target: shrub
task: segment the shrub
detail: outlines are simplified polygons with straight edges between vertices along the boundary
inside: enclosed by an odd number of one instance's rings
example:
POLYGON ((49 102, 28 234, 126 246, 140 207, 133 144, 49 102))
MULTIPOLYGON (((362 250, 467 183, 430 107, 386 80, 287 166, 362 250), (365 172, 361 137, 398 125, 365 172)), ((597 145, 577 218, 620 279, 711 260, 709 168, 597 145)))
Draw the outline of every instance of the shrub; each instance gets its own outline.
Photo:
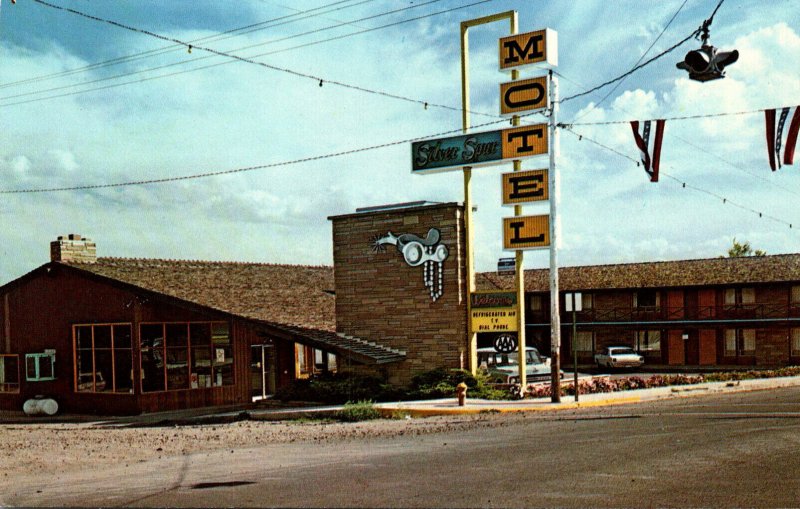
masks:
POLYGON ((457 384, 464 382, 468 387, 467 398, 474 398, 498 400, 512 398, 511 391, 496 388, 491 385, 488 375, 480 370, 476 375, 472 375, 469 371, 461 369, 449 369, 441 367, 415 375, 412 379, 411 384, 406 394, 407 399, 430 399, 455 397, 457 384))
POLYGON ((356 422, 381 418, 381 415, 378 409, 373 406, 373 402, 368 400, 363 400, 354 403, 352 402, 347 402, 341 410, 335 412, 334 417, 338 420, 345 422, 356 422))
POLYGON ((379 377, 360 375, 349 373, 339 373, 335 374, 324 374, 307 379, 297 380, 286 386, 276 390, 275 398, 281 401, 307 401, 328 404, 341 404, 352 401, 360 401, 364 400, 383 401, 398 399, 400 395, 397 389, 386 383, 379 377))

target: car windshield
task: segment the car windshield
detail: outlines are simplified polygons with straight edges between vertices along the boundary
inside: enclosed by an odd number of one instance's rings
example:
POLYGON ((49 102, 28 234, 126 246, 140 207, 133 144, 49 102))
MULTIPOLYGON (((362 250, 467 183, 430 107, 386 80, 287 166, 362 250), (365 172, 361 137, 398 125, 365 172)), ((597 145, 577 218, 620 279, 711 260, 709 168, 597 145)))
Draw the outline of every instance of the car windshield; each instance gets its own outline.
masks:
POLYGON ((622 354, 631 354, 635 355, 637 353, 631 348, 615 348, 610 350, 611 354, 621 355, 622 354))
MULTIPOLYGON (((518 352, 504 353, 491 352, 487 354, 480 354, 481 362, 485 362, 489 366, 495 366, 499 367, 510 366, 514 366, 518 365, 518 352)), ((527 365, 534 364, 540 364, 544 362, 536 350, 527 350, 526 361, 527 365)))

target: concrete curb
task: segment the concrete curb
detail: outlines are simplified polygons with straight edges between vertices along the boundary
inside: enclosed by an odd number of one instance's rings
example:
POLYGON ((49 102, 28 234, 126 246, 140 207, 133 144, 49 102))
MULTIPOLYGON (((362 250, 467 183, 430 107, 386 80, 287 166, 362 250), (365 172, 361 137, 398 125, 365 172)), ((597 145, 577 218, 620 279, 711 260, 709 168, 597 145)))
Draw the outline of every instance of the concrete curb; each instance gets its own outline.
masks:
POLYGON ((384 417, 395 417, 399 415, 407 415, 413 417, 427 417, 441 415, 468 415, 501 413, 546 412, 637 403, 658 400, 695 397, 706 395, 766 390, 778 388, 800 386, 800 377, 775 378, 721 382, 709 382, 693 385, 673 386, 598 394, 582 395, 579 402, 564 400, 573 396, 562 397, 561 403, 551 403, 548 399, 501 401, 467 399, 465 406, 459 407, 455 398, 426 401, 375 404, 384 417))

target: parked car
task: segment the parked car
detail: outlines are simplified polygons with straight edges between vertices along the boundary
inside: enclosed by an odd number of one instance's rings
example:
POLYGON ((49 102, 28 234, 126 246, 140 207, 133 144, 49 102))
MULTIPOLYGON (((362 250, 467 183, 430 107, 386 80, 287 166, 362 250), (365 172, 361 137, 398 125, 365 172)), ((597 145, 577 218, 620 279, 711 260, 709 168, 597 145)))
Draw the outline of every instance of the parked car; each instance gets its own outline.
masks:
MULTIPOLYGON (((508 353, 497 352, 493 347, 478 348, 478 363, 481 368, 487 370, 490 376, 496 381, 502 383, 517 383, 519 378, 519 357, 518 350, 508 353)), ((535 347, 526 347, 526 377, 528 382, 550 380, 551 374, 551 368, 550 359, 541 355, 535 347)), ((560 375, 563 379, 563 371, 560 375)))
POLYGON ((618 367, 637 367, 644 364, 644 358, 636 352, 633 348, 626 346, 609 346, 604 348, 602 352, 595 354, 594 358, 598 367, 607 367, 611 368, 618 367))

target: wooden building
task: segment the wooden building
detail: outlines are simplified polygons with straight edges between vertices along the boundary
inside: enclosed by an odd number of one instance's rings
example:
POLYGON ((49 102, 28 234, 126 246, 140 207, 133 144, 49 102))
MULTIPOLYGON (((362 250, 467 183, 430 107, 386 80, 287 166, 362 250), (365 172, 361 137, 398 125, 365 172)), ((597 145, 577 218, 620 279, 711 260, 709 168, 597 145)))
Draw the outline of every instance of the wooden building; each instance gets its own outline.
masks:
POLYGON ((111 258, 96 258, 94 243, 75 234, 51 243, 51 262, 0 288, 0 409, 20 410, 26 400, 39 395, 55 398, 62 411, 105 414, 129 414, 193 407, 244 404, 316 369, 325 369, 337 361, 340 368, 358 364, 377 365, 401 361, 405 353, 335 332, 333 273, 331 267, 322 267, 111 258))

